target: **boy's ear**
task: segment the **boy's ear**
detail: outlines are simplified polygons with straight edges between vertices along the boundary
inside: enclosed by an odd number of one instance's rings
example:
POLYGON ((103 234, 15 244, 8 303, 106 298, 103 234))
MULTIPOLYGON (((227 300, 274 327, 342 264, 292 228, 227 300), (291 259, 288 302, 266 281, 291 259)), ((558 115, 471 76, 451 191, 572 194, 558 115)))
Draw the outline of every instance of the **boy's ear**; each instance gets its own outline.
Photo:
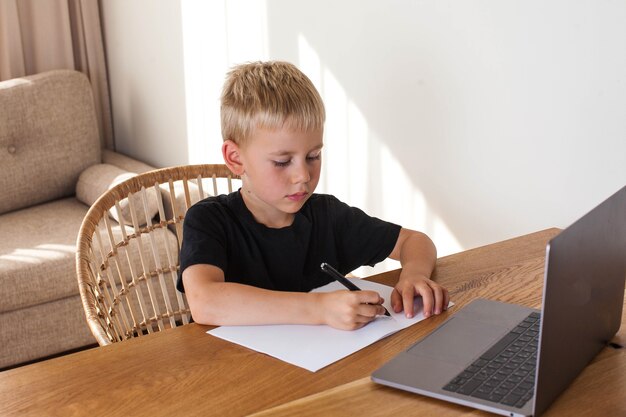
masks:
POLYGON ((222 152, 225 163, 230 170, 233 174, 241 176, 245 170, 241 158, 240 147, 236 143, 231 140, 225 140, 222 145, 222 152))

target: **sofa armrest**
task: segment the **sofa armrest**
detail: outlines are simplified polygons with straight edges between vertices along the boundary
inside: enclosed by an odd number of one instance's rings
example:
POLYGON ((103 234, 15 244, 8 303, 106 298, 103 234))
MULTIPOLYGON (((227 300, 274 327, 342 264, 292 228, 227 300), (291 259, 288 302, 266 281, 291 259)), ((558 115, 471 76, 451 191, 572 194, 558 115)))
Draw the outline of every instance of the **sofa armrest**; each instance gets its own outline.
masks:
POLYGON ((135 159, 120 153, 105 149, 103 149, 102 154, 102 163, 114 165, 128 172, 141 173, 153 170, 157 168, 135 159))
MULTIPOLYGON (((76 198, 81 202, 91 207, 103 193, 118 183, 135 175, 156 169, 156 168, 120 153, 104 149, 102 151, 102 163, 93 165, 83 171, 80 175, 76 185, 76 198)), ((148 204, 148 218, 152 217, 158 213, 158 204, 157 199, 161 199, 160 193, 150 187, 146 191, 148 194, 147 198, 148 204)), ((120 202, 120 208, 126 224, 132 225, 128 204, 128 199, 125 199, 120 202)), ((111 210, 111 217, 120 222, 117 211, 111 210)), ((139 219, 139 224, 146 224, 147 219, 144 217, 139 219)), ((138 194, 132 198, 141 198, 138 194)), ((135 204, 140 204, 139 200, 135 200, 135 204)))

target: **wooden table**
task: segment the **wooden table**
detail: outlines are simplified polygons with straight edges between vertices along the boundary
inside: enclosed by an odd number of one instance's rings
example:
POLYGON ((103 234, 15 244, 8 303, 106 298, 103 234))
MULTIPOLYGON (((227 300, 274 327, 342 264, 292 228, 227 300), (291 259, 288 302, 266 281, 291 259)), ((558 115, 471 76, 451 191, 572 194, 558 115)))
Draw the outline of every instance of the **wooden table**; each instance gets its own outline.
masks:
MULTIPOLYGON (((369 381, 370 373, 433 329, 461 307, 476 297, 484 297, 536 307, 540 307, 546 242, 559 231, 551 229, 438 259, 435 279, 447 287, 456 306, 449 311, 407 328, 315 373, 310 372, 268 356, 205 334, 211 327, 192 324, 124 342, 89 350, 0 373, 0 415, 67 416, 97 415, 116 416, 169 416, 246 415, 257 413, 264 415, 383 415, 400 412, 406 415, 446 415, 483 414, 477 411, 376 385, 369 381)), ((549 415, 626 415, 626 350, 606 348, 550 409, 549 415)), ((398 270, 370 277, 379 282, 391 284, 397 279, 398 270)), ((626 331, 623 326, 615 340, 626 344, 626 331)))

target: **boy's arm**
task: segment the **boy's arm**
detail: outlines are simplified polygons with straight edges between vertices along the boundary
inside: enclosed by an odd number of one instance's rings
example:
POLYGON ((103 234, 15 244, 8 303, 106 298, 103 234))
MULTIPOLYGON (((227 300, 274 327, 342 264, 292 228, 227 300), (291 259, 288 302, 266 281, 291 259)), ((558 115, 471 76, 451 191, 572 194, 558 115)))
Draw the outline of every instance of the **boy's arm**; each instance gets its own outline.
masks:
POLYGON ((185 269, 182 276, 186 294, 194 321, 201 324, 214 325, 304 324, 327 324, 338 329, 351 330, 362 327, 377 316, 384 313, 384 309, 381 305, 383 301, 377 293, 372 291, 338 291, 327 293, 310 292, 306 293, 272 291, 242 284, 225 282, 223 271, 214 265, 196 264, 185 269))
POLYGON ((428 317, 433 314, 439 314, 446 309, 449 301, 448 291, 430 278, 435 266, 437 256, 435 246, 428 236, 420 232, 402 228, 394 248, 389 257, 400 261, 402 269, 399 279, 392 293, 391 300, 392 307, 397 314, 404 309, 406 317, 414 317, 413 302, 415 296, 420 295, 423 301, 424 311, 424 316, 428 317))

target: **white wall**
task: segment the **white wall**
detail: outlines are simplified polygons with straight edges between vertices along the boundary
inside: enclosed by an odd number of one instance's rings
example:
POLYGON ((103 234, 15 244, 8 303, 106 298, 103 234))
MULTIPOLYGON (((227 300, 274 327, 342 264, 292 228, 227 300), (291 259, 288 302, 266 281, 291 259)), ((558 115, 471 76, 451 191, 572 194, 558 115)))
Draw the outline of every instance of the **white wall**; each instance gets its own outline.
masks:
POLYGON ((182 45, 180 2, 167 0, 136 0, 130 1, 108 0, 101 3, 102 16, 109 75, 116 150, 137 157, 156 166, 185 163, 187 158, 187 138, 184 67, 182 45))
POLYGON ((111 84, 117 149, 161 166, 202 162, 220 162, 219 94, 226 69, 235 63, 261 59, 282 59, 294 62, 313 79, 325 100, 328 114, 325 139, 324 176, 318 191, 329 192, 373 214, 431 234, 442 255, 554 226, 563 228, 626 183, 626 2, 605 0, 571 1, 383 0, 304 0, 138 1, 108 0, 102 4, 111 84))

